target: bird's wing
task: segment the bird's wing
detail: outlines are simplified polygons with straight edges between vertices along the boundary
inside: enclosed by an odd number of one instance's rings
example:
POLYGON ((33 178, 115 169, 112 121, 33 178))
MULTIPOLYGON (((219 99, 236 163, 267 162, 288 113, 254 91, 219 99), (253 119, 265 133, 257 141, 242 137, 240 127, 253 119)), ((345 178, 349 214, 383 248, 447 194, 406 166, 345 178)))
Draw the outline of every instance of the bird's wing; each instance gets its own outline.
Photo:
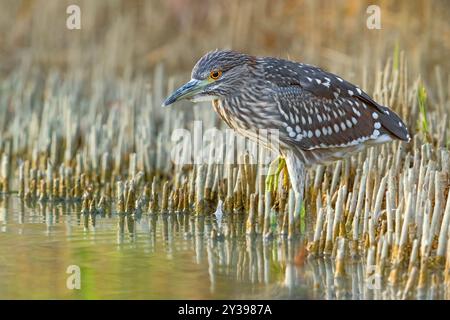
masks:
POLYGON ((376 138, 382 134, 381 124, 374 117, 371 110, 365 103, 352 101, 351 99, 341 98, 334 98, 334 99, 319 97, 312 93, 297 86, 279 87, 275 96, 280 116, 280 139, 288 143, 294 143, 305 150, 309 150, 323 148, 344 147, 358 144, 372 138, 376 138))
POLYGON ((333 74, 314 66, 282 60, 282 67, 278 67, 276 71, 267 69, 268 80, 276 84, 276 98, 279 104, 280 112, 289 115, 289 110, 293 113, 295 121, 295 114, 308 120, 308 114, 311 118, 311 122, 307 121, 299 125, 315 133, 317 129, 323 131, 324 126, 330 132, 330 127, 334 133, 318 136, 314 135, 310 138, 306 138, 300 145, 304 144, 306 149, 317 148, 321 145, 353 143, 355 139, 365 140, 373 138, 377 139, 377 134, 388 133, 402 140, 410 140, 407 128, 400 117, 386 107, 380 105, 358 87, 333 74))
POLYGON ((310 82, 308 78, 307 81, 302 81, 304 88, 317 96, 325 96, 330 99, 336 99, 340 97, 346 99, 361 103, 369 108, 373 112, 377 113, 381 126, 392 135, 401 140, 409 141, 409 134, 406 126, 398 115, 388 108, 379 104, 375 101, 366 93, 358 87, 347 81, 333 74, 316 67, 309 66, 310 74, 315 78, 310 82), (320 82, 321 85, 312 87, 311 82, 320 82))
MULTIPOLYGON (((332 73, 324 71, 317 67, 311 65, 273 58, 268 58, 265 67, 265 72, 267 80, 275 84, 279 92, 276 93, 281 103, 289 103, 301 105, 302 97, 297 97, 298 94, 303 95, 305 99, 310 99, 310 104, 322 103, 332 110, 339 111, 351 111, 348 115, 351 122, 351 112, 354 107, 363 106, 359 110, 361 114, 366 112, 375 113, 374 117, 376 121, 370 121, 370 117, 367 119, 366 124, 380 122, 382 129, 398 139, 408 141, 410 138, 407 127, 400 118, 400 117, 388 108, 377 103, 367 94, 356 86, 332 73), (287 102, 286 91, 288 94, 291 102, 287 102)), ((370 132, 363 131, 366 134, 370 132)), ((357 127, 363 124, 360 123, 357 127)))

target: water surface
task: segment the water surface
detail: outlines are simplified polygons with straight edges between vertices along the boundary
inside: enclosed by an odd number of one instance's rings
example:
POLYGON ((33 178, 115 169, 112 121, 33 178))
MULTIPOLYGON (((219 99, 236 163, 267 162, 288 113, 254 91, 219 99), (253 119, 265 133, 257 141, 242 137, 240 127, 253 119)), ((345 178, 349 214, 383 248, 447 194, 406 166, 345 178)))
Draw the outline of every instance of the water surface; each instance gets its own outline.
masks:
POLYGON ((0 206, 0 299, 249 299, 353 299, 394 298, 386 291, 369 289, 364 279, 365 267, 357 262, 347 264, 347 276, 338 280, 334 276, 334 263, 328 259, 307 259, 303 237, 288 241, 283 236, 268 242, 258 237, 249 238, 245 233, 243 218, 238 215, 223 221, 220 229, 215 219, 202 217, 197 218, 184 214, 149 215, 145 214, 133 216, 108 212, 101 214, 81 214, 80 204, 56 203, 44 203, 26 204, 15 196, 3 196, 0 206), (81 271, 81 289, 68 289, 66 282, 70 275, 66 271, 70 265, 77 265, 81 271), (232 236, 216 237, 212 230, 219 230, 232 236))
MULTIPOLYGON (((73 204, 38 203, 28 206, 14 196, 7 196, 2 199, 0 214, 0 299, 44 298, 63 299, 101 298, 124 299, 199 299, 279 297, 306 298, 309 294, 300 286, 285 286, 286 268, 292 269, 293 262, 288 262, 288 253, 298 249, 301 240, 281 243, 271 242, 265 244, 260 240, 246 238, 242 228, 236 227, 237 233, 234 239, 213 239, 210 232, 215 222, 208 218, 196 219, 184 214, 127 216, 114 213, 97 214, 93 222, 93 216, 80 214, 79 205, 73 204), (68 289, 66 283, 68 277, 67 268, 72 265, 79 266, 81 271, 81 289, 68 289)), ((226 220, 221 228, 226 228, 226 220)))

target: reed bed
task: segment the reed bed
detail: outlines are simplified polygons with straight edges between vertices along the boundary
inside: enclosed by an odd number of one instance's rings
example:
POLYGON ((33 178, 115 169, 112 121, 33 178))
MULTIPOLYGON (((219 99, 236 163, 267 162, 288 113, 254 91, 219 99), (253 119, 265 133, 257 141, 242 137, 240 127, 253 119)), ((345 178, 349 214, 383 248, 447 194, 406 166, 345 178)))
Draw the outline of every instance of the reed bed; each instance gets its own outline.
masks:
MULTIPOLYGON (((314 1, 297 2, 263 1, 259 6, 249 1, 243 6, 230 0, 231 12, 213 2, 202 19, 212 33, 198 37, 201 28, 183 18, 177 6, 161 9, 152 2, 140 2, 134 7, 123 4, 117 19, 112 19, 106 12, 117 10, 117 5, 109 2, 82 2, 86 18, 82 35, 63 32, 69 44, 50 34, 48 22, 36 23, 37 16, 52 17, 64 24, 63 2, 37 2, 42 12, 7 2, 0 5, 17 11, 15 31, 0 38, 0 44, 8 49, 0 52, 5 72, 0 81, 0 190, 2 198, 17 193, 25 205, 32 206, 74 205, 88 228, 98 214, 118 215, 120 232, 133 231, 133 218, 187 216, 184 223, 202 231, 204 218, 218 220, 206 234, 219 242, 244 235, 267 246, 276 241, 305 239, 310 264, 319 264, 320 274, 314 274, 314 281, 341 288, 343 278, 378 279, 389 284, 391 298, 423 298, 445 287, 445 298, 450 298, 450 213, 449 178, 450 166, 449 141, 450 81, 445 53, 449 42, 439 36, 449 30, 444 16, 448 8, 436 9, 432 2, 416 3, 399 14, 383 14, 385 31, 399 19, 405 25, 427 25, 417 31, 423 41, 403 36, 410 65, 395 39, 385 32, 381 38, 364 29, 363 37, 355 26, 345 27, 342 16, 339 4, 316 5, 314 1), (281 171, 275 192, 266 191, 264 181, 268 166, 260 160, 268 156, 247 141, 238 149, 230 165, 203 160, 213 158, 213 154, 204 154, 202 161, 182 165, 174 164, 175 130, 183 128, 195 132, 197 119, 203 128, 224 128, 208 105, 182 105, 169 109, 159 108, 163 98, 181 79, 175 75, 192 67, 193 58, 216 46, 234 48, 257 54, 288 52, 290 58, 319 64, 359 84, 379 102, 392 108, 404 119, 413 138, 410 144, 396 142, 372 148, 329 166, 318 166, 308 172, 304 204, 298 205, 285 171, 281 171), (301 41, 276 38, 270 30, 279 30, 279 34, 290 34, 293 25, 301 22, 301 41), (183 37, 169 31, 175 20, 183 37), (311 22, 308 17, 323 17, 327 24, 311 22), (363 261, 364 270, 356 269, 353 261, 363 261), (211 13, 226 12, 216 21, 211 13), (29 49, 17 50, 21 43, 29 44, 29 49), (373 55, 385 59, 385 64, 373 60, 373 55), (397 43, 394 55, 387 50, 397 43), (19 32, 33 27, 33 33, 19 32), (354 42, 356 33, 363 43, 354 42), (262 15, 268 19, 248 19, 262 15), (346 77, 348 68, 356 72, 346 77), (232 221, 232 229, 222 219, 232 221), (408 14, 409 10, 425 15, 408 14), (437 50, 428 50, 431 43, 437 50)), ((345 5, 349 12, 366 12, 363 4, 345 5)))
MULTIPOLYGON (((264 180, 267 168, 253 159, 251 142, 237 155, 238 163, 221 165, 210 161, 193 165, 174 165, 170 154, 175 143, 171 139, 172 130, 184 127, 189 116, 180 109, 162 110, 156 101, 164 95, 162 70, 156 69, 151 91, 143 78, 113 81, 100 78, 85 79, 80 73, 50 73, 42 82, 42 75, 25 65, 14 72, 1 86, 2 111, 0 189, 4 195, 16 192, 25 203, 77 203, 86 223, 94 221, 97 214, 106 212, 117 214, 121 220, 145 214, 152 215, 185 214, 194 217, 228 216, 245 221, 243 232, 250 238, 261 237, 266 242, 280 238, 294 239, 302 234, 306 236, 309 257, 328 257, 335 262, 334 278, 345 277, 351 259, 363 259, 367 265, 367 276, 378 276, 384 279, 406 298, 414 294, 421 298, 428 287, 435 285, 450 285, 449 227, 450 217, 449 179, 450 157, 448 146, 448 99, 431 104, 419 79, 408 83, 406 61, 401 53, 398 66, 393 66, 391 59, 379 73, 373 92, 377 100, 394 108, 407 122, 413 136, 411 144, 397 142, 372 148, 327 167, 320 166, 308 173, 304 206, 298 207, 285 170, 280 173, 277 191, 265 191, 264 180)), ((214 239, 233 238, 239 233, 229 228, 221 228, 219 223, 212 233, 214 239)), ((202 119, 205 127, 214 126, 215 118, 201 114, 197 105, 192 117, 202 119)), ((439 92, 439 96, 447 96, 446 92, 439 92)))

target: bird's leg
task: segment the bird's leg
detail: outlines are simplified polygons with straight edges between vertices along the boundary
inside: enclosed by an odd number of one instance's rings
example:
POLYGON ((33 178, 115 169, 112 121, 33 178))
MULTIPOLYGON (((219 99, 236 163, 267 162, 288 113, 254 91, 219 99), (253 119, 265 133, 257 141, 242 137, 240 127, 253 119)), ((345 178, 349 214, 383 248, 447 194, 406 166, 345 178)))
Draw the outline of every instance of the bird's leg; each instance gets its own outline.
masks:
POLYGON ((286 168, 286 162, 284 158, 280 157, 279 156, 279 160, 277 169, 274 176, 274 191, 278 190, 279 177, 281 172, 286 168))
POLYGON ((271 192, 278 189, 278 179, 279 175, 283 169, 286 165, 286 163, 285 159, 281 157, 278 157, 270 163, 268 173, 265 181, 266 187, 266 191, 270 191, 271 192))
POLYGON ((278 157, 275 159, 270 163, 268 171, 265 182, 266 186, 266 191, 270 191, 271 193, 274 182, 273 182, 277 169, 280 157, 278 157))
POLYGON ((304 164, 295 156, 295 154, 289 152, 286 156, 286 165, 288 170, 289 176, 296 200, 295 215, 295 219, 298 220, 302 218, 302 213, 304 210, 304 201, 303 201, 305 181, 306 177, 306 172, 304 164))

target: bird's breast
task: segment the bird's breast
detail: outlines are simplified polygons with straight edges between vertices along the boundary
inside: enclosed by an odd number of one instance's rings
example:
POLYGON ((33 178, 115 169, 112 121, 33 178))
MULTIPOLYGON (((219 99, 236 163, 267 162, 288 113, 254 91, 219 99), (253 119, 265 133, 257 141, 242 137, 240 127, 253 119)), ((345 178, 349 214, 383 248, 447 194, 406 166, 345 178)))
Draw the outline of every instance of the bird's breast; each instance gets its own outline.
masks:
POLYGON ((234 103, 226 100, 214 100, 212 103, 215 110, 218 114, 230 128, 234 129, 237 133, 246 138, 257 143, 261 144, 265 147, 277 152, 279 143, 278 136, 273 136, 273 134, 268 134, 267 127, 261 127, 251 121, 250 117, 248 117, 243 108, 239 109, 239 108, 230 104, 234 103), (265 132, 259 132, 262 128, 265 132))
POLYGON ((224 101, 222 100, 216 99, 211 102, 216 113, 226 122, 228 126, 233 127, 229 122, 229 118, 227 115, 226 110, 224 106, 224 101))
POLYGON ((217 99, 213 101, 213 106, 216 112, 229 127, 241 133, 241 131, 246 130, 253 129, 248 120, 243 115, 237 107, 233 106, 232 102, 225 100, 217 99))

